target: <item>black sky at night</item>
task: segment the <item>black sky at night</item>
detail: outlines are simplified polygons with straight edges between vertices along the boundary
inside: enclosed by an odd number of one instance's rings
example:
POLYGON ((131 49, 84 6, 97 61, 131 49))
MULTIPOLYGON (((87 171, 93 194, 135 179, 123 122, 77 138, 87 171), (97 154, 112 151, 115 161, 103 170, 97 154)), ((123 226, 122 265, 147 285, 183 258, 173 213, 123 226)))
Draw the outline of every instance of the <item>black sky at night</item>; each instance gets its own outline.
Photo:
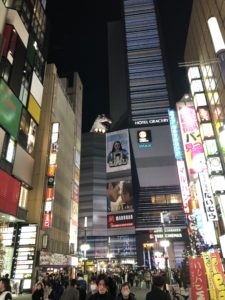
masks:
MULTIPOLYGON (((48 0, 47 7, 47 15, 50 27, 48 58, 48 62, 56 64, 59 76, 72 76, 73 72, 77 71, 81 78, 84 87, 83 104, 83 132, 89 131, 96 116, 101 113, 109 114, 108 70, 107 51, 107 22, 120 19, 120 0, 100 0, 96 1, 84 0, 65 0, 62 5, 61 1, 48 0)), ((192 0, 157 0, 159 5, 160 19, 162 26, 161 30, 164 38, 164 44, 167 54, 167 62, 171 79, 174 102, 180 99, 188 88, 184 69, 178 67, 178 63, 183 61, 184 48, 192 2, 192 0)))

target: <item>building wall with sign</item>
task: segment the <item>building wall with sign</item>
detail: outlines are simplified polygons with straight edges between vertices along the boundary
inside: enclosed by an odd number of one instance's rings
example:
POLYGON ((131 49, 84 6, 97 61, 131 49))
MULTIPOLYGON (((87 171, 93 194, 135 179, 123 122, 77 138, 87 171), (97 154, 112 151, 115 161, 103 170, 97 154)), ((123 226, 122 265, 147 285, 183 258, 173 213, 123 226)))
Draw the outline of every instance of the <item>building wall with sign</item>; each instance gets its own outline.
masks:
POLYGON ((91 132, 89 133, 83 133, 82 136, 81 168, 80 189, 79 219, 79 246, 83 243, 85 238, 84 225, 84 220, 87 216, 87 228, 86 232, 87 240, 90 245, 90 250, 87 251, 87 258, 102 258, 106 257, 107 249, 107 210, 106 187, 106 178, 105 147, 106 144, 105 139, 105 134, 100 134, 91 132))
MULTIPOLYGON (((47 64, 45 76, 42 106, 44 109, 40 121, 40 129, 38 133, 38 146, 36 150, 37 159, 35 162, 33 182, 38 188, 31 191, 29 199, 29 220, 35 222, 40 225, 41 229, 39 234, 38 249, 44 249, 50 253, 67 254, 74 253, 77 242, 77 238, 78 216, 79 192, 79 175, 77 179, 78 188, 74 194, 75 170, 76 164, 79 165, 79 159, 76 159, 76 152, 80 152, 80 148, 76 149, 77 140, 80 138, 80 132, 77 134, 80 128, 81 120, 81 116, 80 112, 82 97, 76 98, 76 88, 68 90, 64 79, 63 84, 57 74, 56 66, 47 64), (74 229, 72 239, 70 227, 72 224, 74 229), (45 245, 42 244, 43 233, 45 238, 45 245), (57 125, 57 132, 53 128, 57 125), (78 105, 78 113, 75 111, 78 105)), ((82 85, 78 75, 74 76, 74 87, 78 85, 81 92, 82 90, 82 85)))

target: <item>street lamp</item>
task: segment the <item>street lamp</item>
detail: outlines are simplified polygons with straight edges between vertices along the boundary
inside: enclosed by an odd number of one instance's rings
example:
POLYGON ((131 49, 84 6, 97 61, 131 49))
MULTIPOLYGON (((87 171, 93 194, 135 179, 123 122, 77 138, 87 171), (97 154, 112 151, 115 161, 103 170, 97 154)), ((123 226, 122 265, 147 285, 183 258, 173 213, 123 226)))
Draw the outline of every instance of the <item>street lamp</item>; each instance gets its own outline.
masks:
POLYGON ((87 260, 87 255, 86 255, 88 250, 90 249, 90 246, 87 242, 87 232, 86 234, 87 228, 87 217, 85 217, 84 220, 84 242, 85 243, 81 244, 80 248, 81 250, 84 254, 83 258, 84 266, 84 274, 86 274, 87 260))

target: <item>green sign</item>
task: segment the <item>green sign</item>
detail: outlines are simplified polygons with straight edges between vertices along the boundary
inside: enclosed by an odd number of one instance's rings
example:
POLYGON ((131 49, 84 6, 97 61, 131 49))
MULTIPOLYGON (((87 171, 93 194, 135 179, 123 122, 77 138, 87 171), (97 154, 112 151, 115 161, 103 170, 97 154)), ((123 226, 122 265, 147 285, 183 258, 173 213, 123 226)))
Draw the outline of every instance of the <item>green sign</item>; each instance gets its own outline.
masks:
POLYGON ((18 132, 20 121, 22 106, 22 104, 13 93, 7 85, 3 80, 0 80, 0 125, 12 136, 16 139, 17 139, 18 132))

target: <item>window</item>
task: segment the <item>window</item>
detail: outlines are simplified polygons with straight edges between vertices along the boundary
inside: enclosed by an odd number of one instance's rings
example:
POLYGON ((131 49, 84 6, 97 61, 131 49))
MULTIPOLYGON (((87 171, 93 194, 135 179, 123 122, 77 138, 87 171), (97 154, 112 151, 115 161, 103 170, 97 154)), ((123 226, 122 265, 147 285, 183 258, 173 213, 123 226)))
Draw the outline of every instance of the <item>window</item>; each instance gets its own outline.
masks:
POLYGON ((155 195, 151 196, 151 203, 154 204, 166 204, 181 203, 182 201, 181 195, 179 194, 171 194, 167 195, 155 195))
POLYGON ((6 161, 10 162, 8 163, 13 163, 15 155, 15 149, 16 145, 15 141, 11 138, 10 137, 8 144, 6 154, 6 158, 5 156, 6 161))
POLYGON ((3 57, 0 64, 0 77, 3 78, 6 83, 8 83, 10 75, 11 69, 11 64, 3 57))
POLYGON ((19 207, 26 209, 27 205, 28 197, 28 189, 24 188, 26 187, 21 186, 20 192, 19 203, 19 207))
POLYGON ((27 105, 28 95, 29 95, 29 91, 32 75, 32 70, 30 66, 26 60, 23 72, 21 88, 20 89, 20 93, 19 98, 24 105, 25 106, 27 105))

